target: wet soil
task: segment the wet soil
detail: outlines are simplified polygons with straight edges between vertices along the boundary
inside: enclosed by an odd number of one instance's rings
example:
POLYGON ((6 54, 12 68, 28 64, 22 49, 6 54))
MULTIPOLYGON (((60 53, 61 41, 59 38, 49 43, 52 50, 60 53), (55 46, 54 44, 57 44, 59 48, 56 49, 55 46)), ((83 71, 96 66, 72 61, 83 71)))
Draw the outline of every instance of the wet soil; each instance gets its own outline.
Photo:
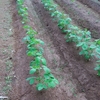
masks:
POLYGON ((100 14, 97 13, 90 9, 88 6, 84 5, 81 3, 75 0, 73 3, 71 0, 55 0, 66 12, 66 13, 70 15, 70 16, 77 25, 82 27, 84 29, 85 28, 91 31, 92 33, 92 37, 95 38, 100 38, 100 14))
POLYGON ((99 100, 100 96, 100 91, 99 93, 100 87, 100 78, 96 76, 96 72, 93 69, 95 65, 94 64, 94 60, 93 58, 90 62, 86 62, 83 57, 82 57, 78 55, 78 51, 72 43, 66 43, 66 41, 64 37, 65 35, 61 33, 61 32, 57 26, 57 23, 53 21, 48 12, 44 9, 42 4, 41 4, 40 0, 26 0, 26 5, 28 8, 30 21, 29 23, 33 28, 39 32, 39 34, 35 37, 39 38, 45 42, 44 51, 45 49, 44 56, 47 60, 48 66, 52 71, 52 72, 57 79, 58 77, 58 79, 60 83, 57 87, 53 89, 49 89, 45 91, 38 92, 35 87, 35 85, 31 86, 28 83, 25 79, 30 76, 29 75, 29 64, 32 58, 26 56, 26 50, 27 50, 26 46, 22 41, 23 37, 25 36, 25 32, 22 27, 23 27, 21 23, 21 19, 18 15, 16 7, 16 2, 14 1, 12 2, 13 14, 13 22, 14 32, 15 46, 15 50, 13 58, 15 75, 14 76, 12 83, 12 90, 9 95, 11 100, 99 100))

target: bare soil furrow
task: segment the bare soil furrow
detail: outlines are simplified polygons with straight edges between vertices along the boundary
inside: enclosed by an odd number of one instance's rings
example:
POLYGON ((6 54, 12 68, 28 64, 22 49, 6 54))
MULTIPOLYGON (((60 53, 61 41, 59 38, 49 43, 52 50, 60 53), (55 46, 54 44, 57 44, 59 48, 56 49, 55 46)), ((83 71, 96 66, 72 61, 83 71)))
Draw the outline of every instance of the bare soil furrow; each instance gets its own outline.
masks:
POLYGON ((95 11, 95 12, 100 14, 100 1, 96 0, 77 0, 83 3, 85 5, 86 5, 95 11))

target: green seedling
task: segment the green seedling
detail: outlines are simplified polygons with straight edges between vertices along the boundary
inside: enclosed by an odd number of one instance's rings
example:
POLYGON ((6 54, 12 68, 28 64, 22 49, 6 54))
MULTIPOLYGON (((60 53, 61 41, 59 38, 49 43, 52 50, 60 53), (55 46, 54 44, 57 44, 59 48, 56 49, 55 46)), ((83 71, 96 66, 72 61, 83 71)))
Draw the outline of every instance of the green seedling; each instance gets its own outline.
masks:
MULTIPOLYGON (((28 20, 28 15, 27 8, 22 4, 24 4, 24 0, 17 0, 18 8, 18 13, 22 18, 22 24, 24 24, 23 28, 26 30, 26 35, 23 39, 23 40, 27 45, 27 49, 28 49, 26 53, 28 54, 26 55, 33 57, 33 59, 30 63, 30 69, 29 74, 33 75, 33 76, 26 79, 28 82, 29 80, 29 84, 32 85, 35 83, 37 84, 36 86, 37 90, 42 91, 40 90, 51 88, 53 88, 59 83, 57 79, 51 74, 51 70, 47 67, 47 63, 45 58, 43 56, 43 51, 44 51, 42 47, 43 44, 44 46, 44 42, 42 40, 35 38, 35 36, 37 33, 36 31, 32 29, 32 27, 26 24, 28 20)), ((53 7, 50 4, 45 4, 45 6, 49 7, 47 6, 53 7)), ((54 9, 53 8, 51 9, 47 9, 50 11, 54 11, 54 9)))
POLYGON ((100 76, 100 64, 100 60, 96 62, 99 63, 99 65, 98 63, 94 69, 95 70, 98 72, 97 75, 100 76))
POLYGON ((38 73, 37 77, 31 77, 27 78, 27 82, 28 80, 30 85, 31 85, 35 83, 36 82, 38 83, 37 86, 36 86, 39 91, 43 89, 51 88, 57 85, 58 82, 54 77, 51 73, 50 69, 48 67, 47 69, 47 64, 46 60, 43 56, 43 48, 37 47, 38 44, 44 45, 44 42, 38 39, 34 39, 36 38, 32 37, 32 34, 28 35, 24 38, 24 41, 28 44, 27 48, 28 46, 27 55, 30 56, 36 57, 34 59, 30 64, 30 72, 28 73, 33 74, 38 73), (44 71, 44 75, 40 73, 43 71, 44 71), (49 78, 46 78, 46 74, 47 76, 49 78), (51 83, 50 85, 50 81, 52 81, 51 83), (50 76, 52 75, 52 77, 50 76))
POLYGON ((23 5, 24 1, 25 0, 20 0, 18 1, 17 2, 18 9, 18 13, 22 18, 22 24, 23 24, 27 23, 28 19, 28 16, 27 7, 26 7, 23 5))
POLYGON ((9 84, 12 82, 12 77, 11 76, 7 76, 6 78, 5 76, 6 84, 10 85, 9 84))
POLYGON ((93 69, 96 70, 98 72, 97 75, 100 76, 100 40, 97 40, 96 43, 97 48, 95 50, 95 56, 97 60, 96 63, 96 67, 93 69))
MULTIPOLYGON (((41 0, 42 4, 43 2, 44 8, 45 8, 49 11, 54 20, 58 23, 58 27, 63 31, 61 32, 67 33, 65 37, 66 38, 66 42, 73 42, 75 43, 77 48, 80 48, 81 52, 80 50, 79 55, 83 55, 84 56, 86 60, 90 60, 91 58, 91 57, 95 56, 96 58, 100 60, 100 48, 99 50, 100 46, 100 41, 99 39, 94 41, 92 41, 91 36, 91 32, 87 30, 82 31, 82 30, 75 26, 71 24, 71 20, 69 16, 68 15, 63 13, 64 12, 59 11, 57 7, 59 6, 53 2, 55 1, 51 0, 41 0)), ((100 76, 100 72, 99 68, 100 66, 100 62, 95 69, 96 70, 98 71, 98 75, 100 76)))
POLYGON ((66 32, 67 27, 70 23, 71 19, 69 18, 65 19, 60 19, 58 22, 58 27, 64 32, 66 32))
POLYGON ((5 62, 6 66, 6 71, 10 71, 12 67, 13 66, 11 61, 9 60, 8 60, 5 62))

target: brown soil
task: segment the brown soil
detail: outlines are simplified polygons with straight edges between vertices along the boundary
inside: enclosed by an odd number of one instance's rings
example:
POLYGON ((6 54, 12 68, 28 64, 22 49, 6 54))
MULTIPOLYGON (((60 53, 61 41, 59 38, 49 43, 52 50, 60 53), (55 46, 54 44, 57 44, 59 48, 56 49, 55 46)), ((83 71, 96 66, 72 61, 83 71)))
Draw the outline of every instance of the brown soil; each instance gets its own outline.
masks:
POLYGON ((90 62, 86 62, 83 58, 78 55, 78 51, 72 43, 66 43, 66 41, 64 38, 64 33, 63 35, 57 26, 57 24, 53 22, 48 12, 44 9, 42 4, 41 4, 40 0, 26 0, 26 5, 28 6, 29 10, 30 25, 36 30, 40 33, 36 36, 41 39, 45 42, 45 44, 44 48, 45 52, 44 55, 47 60, 48 64, 48 66, 52 71, 52 72, 59 81, 60 83, 57 87, 53 89, 49 89, 45 91, 38 92, 35 87, 35 85, 31 86, 27 83, 25 79, 29 76, 29 64, 32 58, 26 56, 26 46, 22 41, 23 37, 25 36, 25 32, 22 27, 21 20, 21 19, 18 15, 15 4, 14 0, 12 4, 13 10, 13 20, 14 32, 15 46, 15 50, 13 58, 14 64, 15 78, 13 78, 12 87, 13 87, 11 92, 9 95, 11 99, 12 100, 99 100, 100 96, 100 91, 99 93, 100 87, 100 81, 99 77, 96 76, 96 74, 93 69, 94 67, 93 58, 90 62))
POLYGON ((55 0, 66 12, 66 13, 70 15, 70 16, 74 21, 75 23, 83 28, 85 28, 91 31, 92 33, 92 37, 95 38, 99 38, 100 36, 99 32, 100 34, 100 15, 92 10, 88 7, 77 1, 76 0, 73 2, 70 0, 55 0))
MULTIPOLYGON (((29 63, 31 60, 31 58, 28 58, 26 55, 26 46, 22 41, 23 37, 25 36, 25 32, 22 28, 20 17, 18 16, 17 11, 15 7, 12 8, 14 8, 13 11, 14 12, 13 17, 14 34, 15 42, 14 62, 15 78, 13 79, 12 86, 13 87, 11 92, 9 95, 11 100, 47 100, 83 100, 87 100, 85 97, 85 93, 83 93, 79 92, 76 86, 76 85, 78 82, 76 79, 72 78, 72 75, 69 70, 66 66, 67 62, 63 60, 61 56, 54 45, 51 43, 53 42, 49 37, 47 34, 48 33, 52 33, 48 31, 44 29, 45 30, 41 29, 44 28, 40 26, 43 24, 39 23, 38 17, 34 14, 36 13, 30 15, 31 23, 30 23, 33 27, 34 28, 38 30, 40 34, 36 37, 40 37, 40 39, 44 40, 45 44, 46 43, 44 48, 45 52, 44 56, 45 56, 48 62, 48 66, 49 66, 53 73, 58 79, 60 82, 61 80, 60 85, 53 89, 50 89, 45 91, 39 92, 36 90, 34 85, 32 86, 31 86, 27 83, 25 79, 29 76, 28 71, 29 73, 29 63), (36 18, 34 23, 34 18, 36 18), (34 26, 37 24, 39 26, 34 26)), ((15 5, 15 3, 13 0, 13 5, 15 5)), ((28 0, 28 4, 30 3, 28 0)), ((29 5, 28 5, 29 7, 31 6, 29 5)), ((33 10, 32 8, 31 11, 33 10)), ((58 31, 60 32, 59 29, 58 31)))
MULTIPOLYGON (((8 0, 1 0, 0 3, 0 96, 4 96, 7 95, 7 94, 11 87, 9 83, 9 87, 7 83, 7 78, 5 81, 5 78, 10 77, 12 77, 12 73, 13 74, 11 70, 12 70, 13 65, 12 64, 12 55, 14 50, 13 46, 14 42, 13 37, 13 29, 11 24, 12 20, 11 16, 12 14, 10 10, 11 10, 10 5, 10 1, 8 0)), ((1 97, 0 99, 2 99, 1 97)))
POLYGON ((77 0, 79 1, 91 8, 95 11, 99 13, 100 15, 100 1, 99 3, 100 0, 99 1, 95 0, 77 0))

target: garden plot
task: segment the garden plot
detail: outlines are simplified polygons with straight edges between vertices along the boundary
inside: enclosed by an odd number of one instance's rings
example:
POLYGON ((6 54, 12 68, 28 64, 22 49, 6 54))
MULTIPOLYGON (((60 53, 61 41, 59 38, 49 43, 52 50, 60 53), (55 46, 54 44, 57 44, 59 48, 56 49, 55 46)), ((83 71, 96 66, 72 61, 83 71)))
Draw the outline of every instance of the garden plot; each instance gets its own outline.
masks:
MULTIPOLYGON (((36 90, 35 84, 32 86, 29 85, 27 81, 26 83, 26 78, 29 77, 29 62, 30 62, 32 58, 26 56, 26 46, 22 41, 23 37, 25 36, 25 32, 22 27, 20 18, 18 15, 16 10, 14 10, 15 13, 13 17, 15 33, 16 44, 15 42, 16 48, 15 57, 14 61, 17 61, 14 63, 15 69, 15 75, 16 77, 14 81, 13 82, 13 88, 11 93, 10 94, 11 100, 25 100, 30 99, 28 100, 33 100, 33 98, 36 100, 48 100, 46 99, 53 100, 57 99, 60 100, 65 100, 66 98, 70 100, 88 100, 85 98, 85 94, 80 92, 79 91, 76 84, 73 83, 78 83, 78 81, 76 79, 72 78, 72 73, 70 73, 69 69, 66 67, 65 66, 69 63, 64 60, 62 55, 60 55, 55 46, 53 43, 52 39, 48 36, 48 32, 49 34, 53 33, 47 30, 49 29, 44 28, 40 20, 37 15, 31 2, 32 1, 27 1, 26 3, 29 9, 29 14, 31 22, 28 23, 34 28, 32 29, 34 29, 38 31, 39 33, 40 34, 35 37, 39 38, 45 42, 44 51, 44 56, 47 60, 48 66, 51 70, 54 75, 59 81, 60 83, 56 88, 52 89, 45 90, 41 91, 40 92, 36 90), (63 71, 66 70, 65 72, 63 71)), ((60 33, 60 30, 57 31, 60 33)))
MULTIPOLYGON (((72 19, 73 19, 76 24, 91 31, 92 33, 92 37, 96 38, 100 38, 100 33, 99 35, 100 31, 100 14, 98 14, 96 10, 94 13, 94 11, 85 5, 84 5, 76 0, 72 2, 71 0, 53 0, 55 1, 60 5, 61 5, 64 10, 65 10, 67 14, 69 14, 72 19)), ((90 1, 92 0, 88 0, 90 1)))
MULTIPOLYGON (((77 49, 74 43, 71 42, 69 43, 66 42, 65 33, 66 30, 59 30, 67 28, 62 26, 60 22, 58 25, 57 21, 50 16, 50 12, 44 8, 43 1, 47 1, 45 0, 36 0, 25 0, 25 2, 22 1, 24 0, 20 0, 16 1, 12 1, 13 17, 14 36, 15 42, 15 50, 13 58, 14 71, 15 71, 14 77, 12 81, 12 89, 10 93, 9 94, 10 99, 13 100, 66 100, 99 100, 100 96, 99 89, 100 91, 100 83, 99 76, 98 76, 96 71, 94 71, 95 63, 96 63, 94 58, 89 57, 89 59, 85 54, 86 60, 85 60, 83 56, 79 56, 80 48, 77 49), (47 80, 40 76, 43 75, 43 72, 46 72, 47 76, 46 77, 47 80), (40 62, 38 68, 35 61, 40 62), (32 50, 34 51, 37 50, 36 53, 32 52, 29 51, 32 50), (31 48, 30 49, 31 45, 36 48, 35 49, 31 48), (34 83, 34 75, 36 79, 34 83), (43 45, 41 47, 41 44, 45 44, 43 45), (50 82, 47 81, 50 79, 50 82), (54 83, 51 81, 54 80, 54 83), (48 84, 51 82, 52 84, 48 84), (36 76, 39 75, 39 77, 36 76), (31 65, 33 64, 34 66, 31 65), (42 71, 40 70, 43 69, 42 71)), ((62 7, 58 5, 59 7, 55 10, 59 10, 64 13, 66 13, 67 12, 63 11, 62 7)), ((72 20, 71 24, 77 25, 76 24, 76 22, 72 20)), ((99 19, 99 15, 96 16, 96 18, 99 19)), ((68 23, 70 24, 69 22, 70 18, 69 17, 68 23)), ((99 69, 98 70, 98 75, 99 75, 99 69)), ((86 32, 88 32, 87 29, 86 32)))

